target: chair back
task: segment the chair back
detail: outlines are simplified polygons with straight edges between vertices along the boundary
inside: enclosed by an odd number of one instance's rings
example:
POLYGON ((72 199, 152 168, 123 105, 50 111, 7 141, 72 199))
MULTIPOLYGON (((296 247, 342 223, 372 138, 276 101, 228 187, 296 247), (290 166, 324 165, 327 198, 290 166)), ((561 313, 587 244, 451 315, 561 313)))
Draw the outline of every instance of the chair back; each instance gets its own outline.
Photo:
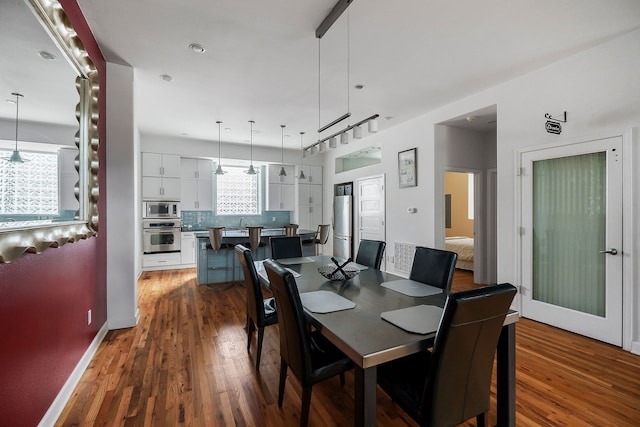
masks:
POLYGON ((263 262, 278 309, 280 337, 280 355, 304 387, 312 375, 313 369, 311 361, 311 339, 299 293, 293 274, 274 261, 268 259, 263 262))
POLYGON ((409 279, 416 281, 432 286, 440 288, 446 291, 450 291, 458 255, 454 252, 443 250, 424 247, 416 247, 414 258, 409 279))
POLYGON ((489 410, 490 406, 490 390, 494 356, 505 317, 516 293, 516 289, 513 285, 506 283, 493 286, 450 294, 447 299, 432 351, 425 388, 420 404, 421 420, 426 425, 456 425, 489 410))
POLYGON ((293 237, 289 236, 270 237, 271 259, 295 258, 302 257, 302 251, 301 238, 298 236, 293 237))
POLYGON ((386 243, 382 241, 366 240, 361 240, 359 246, 355 262, 362 265, 365 265, 371 268, 379 269, 383 258, 383 254, 386 246, 386 243))
POLYGON ((331 224, 320 224, 319 226, 318 224, 317 235, 317 242, 315 243, 323 245, 327 243, 329 237, 331 226, 331 224))
POLYGON ((299 227, 299 225, 297 224, 289 224, 284 226, 285 231, 285 235, 291 237, 297 236, 297 230, 299 227))
POLYGON ((251 249, 239 244, 235 246, 235 251, 241 264, 244 276, 244 280, 246 287, 247 311, 250 318, 254 320, 256 324, 260 326, 264 324, 265 315, 263 297, 261 287, 253 259, 251 249))

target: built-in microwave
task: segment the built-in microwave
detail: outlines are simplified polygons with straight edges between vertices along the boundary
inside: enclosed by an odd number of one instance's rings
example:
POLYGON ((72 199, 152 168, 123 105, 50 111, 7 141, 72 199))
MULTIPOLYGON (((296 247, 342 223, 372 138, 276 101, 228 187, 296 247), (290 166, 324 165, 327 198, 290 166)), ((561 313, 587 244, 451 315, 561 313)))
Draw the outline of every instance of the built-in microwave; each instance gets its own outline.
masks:
POLYGON ((179 202, 175 201, 147 201, 143 203, 143 218, 180 218, 180 206, 179 202))

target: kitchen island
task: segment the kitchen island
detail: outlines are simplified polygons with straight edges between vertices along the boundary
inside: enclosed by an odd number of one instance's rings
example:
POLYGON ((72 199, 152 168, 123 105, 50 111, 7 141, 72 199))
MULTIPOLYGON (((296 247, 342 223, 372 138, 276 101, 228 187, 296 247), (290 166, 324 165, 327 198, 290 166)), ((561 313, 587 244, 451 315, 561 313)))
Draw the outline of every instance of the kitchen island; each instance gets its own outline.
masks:
MULTIPOLYGON (((202 285, 238 281, 243 280, 243 275, 241 267, 234 250, 235 245, 241 244, 249 248, 249 233, 247 228, 239 229, 228 228, 222 231, 222 244, 219 250, 212 249, 208 231, 198 231, 194 233, 197 240, 196 250, 197 248, 196 263, 198 284, 202 285)), ((264 228, 261 233, 260 246, 253 251, 254 260, 262 260, 270 257, 269 237, 284 236, 285 232, 284 228, 264 228)), ((301 229, 296 233, 304 240, 315 238, 316 231, 301 229)), ((303 256, 315 255, 315 245, 311 246, 303 246, 303 256)))

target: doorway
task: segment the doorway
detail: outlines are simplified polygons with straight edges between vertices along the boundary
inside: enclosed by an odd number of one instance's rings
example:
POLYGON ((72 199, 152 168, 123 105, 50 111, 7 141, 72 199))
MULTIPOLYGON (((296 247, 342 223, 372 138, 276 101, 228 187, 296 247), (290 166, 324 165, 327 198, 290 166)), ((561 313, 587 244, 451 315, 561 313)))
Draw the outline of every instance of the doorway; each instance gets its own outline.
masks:
MULTIPOLYGON (((356 180, 356 196, 358 228, 357 237, 355 242, 355 248, 359 248, 360 241, 364 239, 371 240, 386 241, 385 220, 386 211, 385 200, 385 175, 380 175, 356 180)), ((386 268, 385 256, 380 267, 383 272, 386 268)))
POLYGON ((522 245, 522 316, 619 346, 622 346, 622 321, 623 266, 622 259, 623 220, 622 215, 623 202, 622 137, 614 137, 521 153, 522 219, 521 241, 522 245))

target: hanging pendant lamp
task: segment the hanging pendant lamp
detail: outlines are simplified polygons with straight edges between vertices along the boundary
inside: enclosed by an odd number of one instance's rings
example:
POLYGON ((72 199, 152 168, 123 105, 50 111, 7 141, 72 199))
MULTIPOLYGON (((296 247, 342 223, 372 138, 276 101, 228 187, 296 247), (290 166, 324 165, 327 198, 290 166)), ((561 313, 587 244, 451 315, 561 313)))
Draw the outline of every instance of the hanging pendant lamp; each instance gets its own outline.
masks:
POLYGON ((251 120, 249 120, 250 126, 250 165, 246 173, 250 175, 254 175, 257 173, 256 172, 252 163, 252 138, 253 132, 252 128, 255 121, 251 120))
POLYGON ((11 156, 3 158, 5 160, 11 163, 24 163, 29 161, 29 159, 23 159, 18 150, 18 138, 19 116, 19 97, 25 97, 21 94, 15 92, 10 95, 16 96, 16 122, 15 129, 16 127, 15 136, 15 148, 11 156))
POLYGON ((221 175, 225 174, 225 173, 222 168, 221 163, 220 148, 221 144, 221 127, 222 121, 215 121, 218 125, 218 165, 215 172, 216 175, 221 175))
POLYGON ((300 172, 298 178, 298 179, 302 180, 306 179, 303 168, 304 166, 304 155, 303 140, 303 136, 306 132, 300 132, 301 158, 301 163, 300 172))
POLYGON ((284 168, 284 131, 285 125, 281 125, 282 139, 281 159, 281 169, 279 173, 280 178, 281 177, 285 177, 288 175, 287 174, 284 168))

